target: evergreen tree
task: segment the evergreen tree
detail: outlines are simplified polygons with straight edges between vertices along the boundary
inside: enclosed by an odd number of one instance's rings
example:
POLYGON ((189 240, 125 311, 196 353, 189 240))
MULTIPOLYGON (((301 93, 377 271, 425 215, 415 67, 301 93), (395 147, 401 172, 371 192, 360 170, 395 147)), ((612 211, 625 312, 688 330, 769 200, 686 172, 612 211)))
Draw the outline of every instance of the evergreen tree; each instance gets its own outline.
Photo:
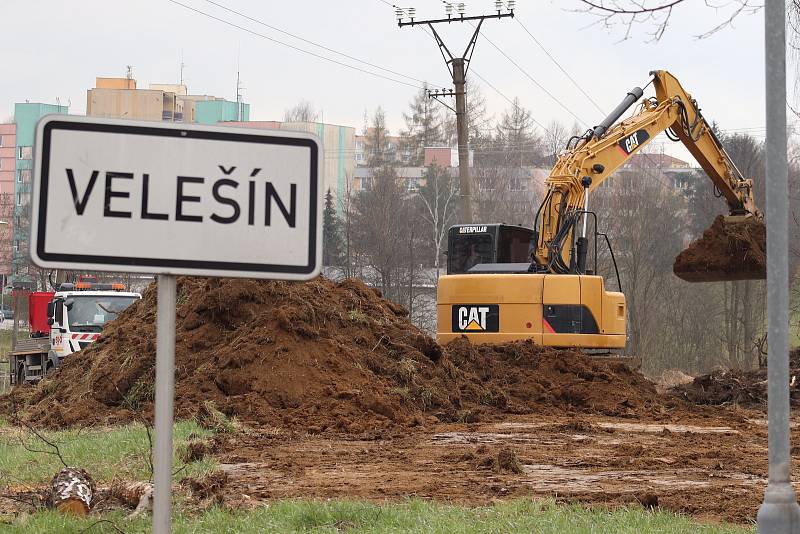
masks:
POLYGON ((325 204, 323 216, 323 265, 328 266, 337 266, 341 264, 342 254, 342 239, 341 235, 340 222, 335 209, 333 196, 331 190, 328 189, 325 196, 325 204))
POLYGON ((406 129, 404 133, 404 141, 407 145, 406 149, 410 154, 409 164, 419 166, 424 163, 424 147, 437 146, 442 143, 442 122, 438 108, 438 104, 428 97, 428 89, 426 84, 413 98, 409 105, 409 113, 403 113, 403 117, 406 124, 406 129))
POLYGON ((534 122, 530 111, 520 105, 519 99, 515 98, 511 107, 504 112, 499 123, 496 128, 496 142, 503 152, 503 156, 506 160, 506 164, 518 166, 532 165, 541 160, 542 142, 534 130, 534 122))

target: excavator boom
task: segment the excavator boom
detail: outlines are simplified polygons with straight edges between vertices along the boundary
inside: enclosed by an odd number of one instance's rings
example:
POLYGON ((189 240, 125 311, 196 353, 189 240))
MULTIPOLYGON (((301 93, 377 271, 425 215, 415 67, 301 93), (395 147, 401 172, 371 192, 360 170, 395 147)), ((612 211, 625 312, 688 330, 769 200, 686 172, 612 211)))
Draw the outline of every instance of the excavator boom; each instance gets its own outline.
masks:
MULTIPOLYGON (((715 189, 727 202, 731 218, 725 220, 722 235, 735 239, 755 221, 760 225, 761 215, 753 200, 753 181, 742 176, 708 123, 701 114, 696 102, 681 86, 677 79, 665 70, 651 72, 656 96, 642 100, 639 111, 626 120, 615 123, 644 93, 638 86, 628 93, 622 103, 598 126, 571 140, 567 150, 560 156, 546 182, 546 196, 536 216, 538 229, 534 261, 536 271, 565 274, 585 272, 585 229, 580 237, 575 235, 577 223, 586 220, 590 194, 635 154, 662 132, 666 132, 669 137, 684 144, 712 181, 715 189), (746 223, 736 228, 738 222, 746 223)), ((727 269, 711 268, 701 262, 696 265, 683 261, 675 274, 689 281, 708 281, 724 279, 761 278, 763 273, 749 266, 737 272, 735 262, 742 258, 741 247, 732 245, 727 269)))

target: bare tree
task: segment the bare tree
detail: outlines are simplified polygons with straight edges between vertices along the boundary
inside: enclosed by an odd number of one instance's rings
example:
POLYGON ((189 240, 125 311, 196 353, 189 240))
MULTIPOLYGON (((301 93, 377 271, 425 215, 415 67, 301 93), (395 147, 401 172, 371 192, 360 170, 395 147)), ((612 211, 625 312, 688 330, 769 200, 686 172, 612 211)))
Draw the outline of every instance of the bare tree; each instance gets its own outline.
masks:
POLYGON ((548 125, 542 139, 543 149, 545 161, 549 166, 553 166, 558 158, 559 153, 565 149, 568 140, 571 135, 568 129, 559 121, 553 119, 548 125))
POLYGON ((384 295, 397 301, 398 270, 406 251, 402 245, 404 241, 401 234, 408 226, 400 222, 407 220, 404 198, 405 190, 397 173, 387 140, 387 132, 384 111, 379 107, 375 112, 366 131, 366 142, 369 153, 369 166, 372 172, 368 185, 354 200, 353 227, 353 240, 357 248, 366 258, 369 266, 377 272, 379 280, 376 281, 384 295))
POLYGON ((426 175, 426 183, 417 190, 416 196, 421 208, 421 217, 428 227, 429 243, 433 251, 433 264, 437 280, 440 272, 440 263, 447 234, 449 227, 454 223, 457 209, 458 181, 448 173, 447 169, 433 165, 428 168, 426 175))
POLYGON ((304 100, 284 112, 284 122, 316 122, 320 115, 320 113, 310 102, 304 100))
MULTIPOLYGON (((652 41, 659 41, 668 27, 674 9, 681 4, 688 3, 683 0, 577 0, 584 6, 579 11, 593 15, 598 18, 596 22, 608 28, 621 25, 626 29, 622 40, 628 39, 631 35, 634 26, 641 23, 649 24, 653 29, 650 34, 652 41)), ((754 0, 732 0, 719 4, 709 0, 704 0, 705 6, 716 11, 725 10, 723 20, 704 33, 695 37, 705 38, 731 25, 739 15, 757 12, 763 6, 754 0)))
POLYGON ((787 6, 787 18, 789 34, 787 43, 790 66, 794 71, 793 98, 793 103, 789 105, 792 112, 795 116, 800 117, 800 0, 791 0, 787 6))
POLYGON ((343 246, 343 273, 345 277, 351 277, 355 276, 355 253, 353 239, 354 235, 353 217, 355 208, 354 203, 355 194, 353 190, 352 177, 345 175, 345 191, 343 196, 337 200, 339 205, 343 246))
MULTIPOLYGON (((488 114, 486 100, 479 86, 472 77, 468 77, 467 82, 467 114, 469 138, 469 142, 472 148, 477 144, 474 142, 482 137, 484 131, 491 129, 492 117, 488 114)), ((458 142, 457 137, 456 118, 454 113, 447 111, 443 123, 443 139, 451 146, 457 146, 458 142)))
MULTIPOLYGON (((684 211, 684 202, 663 178, 663 174, 658 168, 642 168, 634 171, 620 171, 595 192, 593 201, 601 229, 611 236, 617 263, 622 280, 622 288, 627 298, 629 343, 627 349, 631 354, 649 357, 643 364, 648 371, 654 371, 660 366, 659 357, 665 343, 662 333, 665 313, 672 313, 664 309, 663 301, 669 296, 673 259, 683 246, 683 233, 680 214, 684 211)), ((600 254, 601 263, 599 270, 608 282, 615 279, 615 273, 607 254, 600 254)), ((673 349, 684 340, 667 342, 669 347, 673 349)))

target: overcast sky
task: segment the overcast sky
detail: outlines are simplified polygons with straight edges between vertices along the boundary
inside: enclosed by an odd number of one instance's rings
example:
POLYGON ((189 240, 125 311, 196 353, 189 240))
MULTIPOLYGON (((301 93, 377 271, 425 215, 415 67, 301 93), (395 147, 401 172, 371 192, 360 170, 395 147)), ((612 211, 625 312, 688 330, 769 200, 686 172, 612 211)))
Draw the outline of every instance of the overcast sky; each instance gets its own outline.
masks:
MULTIPOLYGON (((390 128, 396 132, 402 125, 402 113, 417 89, 350 69, 296 51, 192 11, 167 0, 86 0, 67 2, 56 0, 2 0, 0 4, 2 67, 0 86, 0 119, 12 116, 14 101, 70 102, 71 113, 85 113, 87 89, 93 87, 95 76, 123 76, 129 64, 139 84, 178 82, 181 57, 185 64, 184 77, 191 93, 211 94, 235 100, 237 63, 253 120, 281 120, 285 110, 303 98, 324 112, 324 121, 362 128, 365 115, 381 105, 386 111, 390 128)), ((723 129, 745 131, 764 137, 763 11, 739 16, 732 26, 703 39, 695 38, 726 18, 728 11, 709 9, 700 0, 687 0, 676 8, 662 40, 649 43, 652 23, 636 25, 629 39, 623 41, 624 27, 606 29, 587 13, 576 13, 578 0, 517 0, 517 19, 488 20, 481 32, 561 102, 557 103, 485 39, 479 39, 471 68, 509 98, 518 97, 539 123, 546 125, 555 118, 571 126, 577 117, 589 126, 600 122, 601 114, 531 39, 519 21, 605 111, 612 109, 632 86, 646 84, 650 69, 670 69, 699 102, 707 119, 718 121, 723 129)), ((302 2, 263 0, 213 0, 218 3, 283 30, 382 67, 441 87, 450 79, 433 39, 419 28, 397 28, 393 8, 382 0, 309 0, 302 2)), ((175 0, 261 34, 415 85, 420 82, 375 69, 304 43, 226 11, 205 0, 175 0)), ((465 23, 441 27, 445 41, 455 51, 464 48, 473 29, 465 23)), ((443 16, 442 0, 403 0, 403 4, 416 6, 418 18, 443 16)), ((509 102, 486 84, 475 79, 486 99, 490 113, 498 118, 509 102)), ((467 1, 468 14, 488 13, 494 8, 492 0, 467 1)))

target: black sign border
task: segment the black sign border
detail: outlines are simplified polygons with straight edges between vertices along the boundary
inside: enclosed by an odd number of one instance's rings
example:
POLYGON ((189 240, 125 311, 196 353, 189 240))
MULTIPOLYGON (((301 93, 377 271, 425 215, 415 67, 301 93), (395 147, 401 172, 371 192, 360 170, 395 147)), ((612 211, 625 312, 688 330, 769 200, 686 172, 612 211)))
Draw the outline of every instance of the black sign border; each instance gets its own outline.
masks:
POLYGON ((312 139, 202 130, 150 127, 135 125, 125 125, 64 121, 55 120, 45 124, 43 128, 38 214, 38 226, 36 248, 38 257, 43 261, 54 262, 65 262, 107 265, 175 268, 266 273, 310 274, 316 269, 318 169, 318 145, 312 139), (45 251, 45 242, 51 135, 53 130, 71 130, 179 138, 188 140, 193 139, 217 140, 306 147, 310 148, 310 200, 308 261, 305 266, 284 265, 215 261, 142 258, 73 254, 49 253, 45 251))

